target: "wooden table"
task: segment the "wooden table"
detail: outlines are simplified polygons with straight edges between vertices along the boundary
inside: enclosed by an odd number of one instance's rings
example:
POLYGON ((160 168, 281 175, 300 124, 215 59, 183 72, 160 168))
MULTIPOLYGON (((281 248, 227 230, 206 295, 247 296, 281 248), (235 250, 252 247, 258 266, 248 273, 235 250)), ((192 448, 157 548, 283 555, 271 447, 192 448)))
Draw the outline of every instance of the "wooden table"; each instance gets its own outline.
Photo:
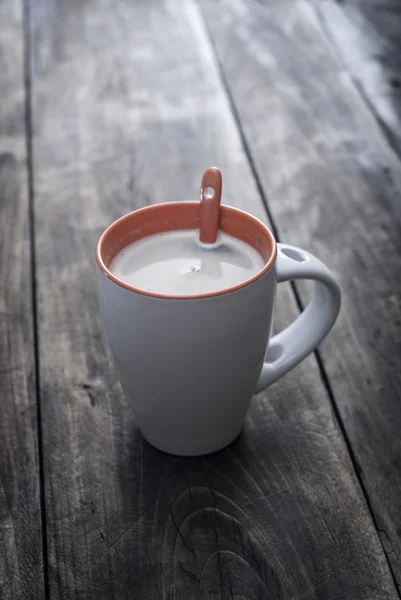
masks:
MULTIPOLYGON (((202 599, 361 600, 399 598, 401 578, 401 8, 396 0, 25 0, 0 1, 0 600, 202 599), (116 379, 102 329, 96 296, 94 248, 101 231, 121 214, 153 202, 197 199, 201 173, 210 165, 220 166, 224 176, 224 201, 249 211, 270 225, 278 238, 305 247, 326 261, 337 274, 344 295, 341 316, 322 348, 254 401, 242 436, 225 451, 199 459, 181 459, 163 454, 146 444, 136 430, 133 412, 116 379)), ((279 330, 297 315, 308 298, 309 286, 279 286, 276 326, 279 330)))

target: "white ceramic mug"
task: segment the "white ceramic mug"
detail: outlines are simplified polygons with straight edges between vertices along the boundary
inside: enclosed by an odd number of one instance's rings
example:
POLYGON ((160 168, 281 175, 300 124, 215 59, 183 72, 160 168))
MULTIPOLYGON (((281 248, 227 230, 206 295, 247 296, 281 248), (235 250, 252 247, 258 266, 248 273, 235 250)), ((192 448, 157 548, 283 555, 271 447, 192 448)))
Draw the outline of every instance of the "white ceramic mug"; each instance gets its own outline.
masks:
POLYGON ((263 257, 265 266, 256 276, 240 285, 220 292, 190 297, 167 296, 133 288, 115 277, 108 268, 115 255, 129 244, 145 236, 165 231, 199 229, 199 202, 172 202, 143 208, 126 215, 112 224, 101 236, 97 248, 99 299, 106 332, 121 383, 134 408, 138 426, 146 439, 159 449, 176 455, 200 455, 219 450, 234 440, 241 431, 252 396, 276 381, 314 350, 327 334, 336 320, 340 305, 340 290, 332 274, 324 264, 304 250, 284 244, 277 244, 270 230, 256 218, 233 207, 221 206, 220 229, 252 245, 263 257), (277 283, 295 279, 311 279, 316 281, 311 302, 295 321, 280 333, 270 338, 277 283))

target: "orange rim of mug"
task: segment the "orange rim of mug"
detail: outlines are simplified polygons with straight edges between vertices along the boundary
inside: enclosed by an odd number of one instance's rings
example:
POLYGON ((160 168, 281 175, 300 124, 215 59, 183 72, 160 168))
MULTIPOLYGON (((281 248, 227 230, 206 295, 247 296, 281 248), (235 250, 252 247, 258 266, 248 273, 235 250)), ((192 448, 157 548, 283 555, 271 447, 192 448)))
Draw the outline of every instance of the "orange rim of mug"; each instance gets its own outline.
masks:
POLYGON ((273 235, 266 225, 258 219, 246 212, 231 206, 221 205, 219 227, 222 231, 247 243, 259 252, 265 262, 264 266, 257 274, 235 286, 214 292, 195 295, 173 295, 157 293, 137 288, 126 283, 114 275, 109 269, 110 264, 117 254, 129 245, 145 237, 159 233, 174 231, 199 229, 200 217, 200 202, 169 202, 143 207, 125 215, 112 223, 102 234, 97 244, 96 255, 97 264, 104 275, 122 288, 143 295, 163 299, 200 299, 213 297, 234 292, 251 284, 260 278, 271 268, 275 261, 277 253, 277 246, 273 235))

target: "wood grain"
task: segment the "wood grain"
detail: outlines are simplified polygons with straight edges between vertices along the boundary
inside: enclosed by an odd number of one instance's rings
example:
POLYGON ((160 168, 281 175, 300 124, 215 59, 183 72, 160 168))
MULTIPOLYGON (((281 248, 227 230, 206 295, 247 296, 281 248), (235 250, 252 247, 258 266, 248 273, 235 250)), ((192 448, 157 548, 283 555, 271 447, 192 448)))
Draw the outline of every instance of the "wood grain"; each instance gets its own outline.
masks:
MULTIPOLYGON (((132 209, 154 202, 198 198, 201 174, 210 165, 220 166, 224 179, 224 201, 242 207, 266 221, 266 215, 227 100, 199 10, 194 3, 159 0, 117 3, 111 0, 31 0, 35 213, 44 458, 51 598, 83 599, 292 598, 372 599, 397 597, 390 573, 314 358, 309 358, 271 390, 254 401, 243 435, 229 448, 205 459, 181 459, 162 454, 145 443, 136 431, 133 411, 118 385, 105 344, 96 297, 94 250, 98 236, 112 220, 132 209)), ((294 318, 298 311, 289 288, 282 287, 278 299, 278 328, 294 318)))
POLYGON ((205 3, 207 18, 227 82, 262 186, 281 237, 312 250, 330 265, 337 273, 344 296, 340 320, 320 350, 329 381, 355 460, 356 467, 370 502, 378 532, 397 581, 401 584, 401 449, 399 433, 401 425, 401 373, 399 368, 401 355, 401 293, 400 270, 401 242, 401 209, 399 198, 401 183, 401 166, 374 118, 334 55, 310 5, 303 1, 275 3, 265 0, 263 4, 225 0, 205 3))
POLYGON ((401 3, 397 0, 348 0, 339 2, 339 0, 313 0, 323 25, 343 64, 347 67, 358 87, 372 108, 391 144, 401 157, 401 3))
POLYGON ((29 234, 29 223, 25 114, 22 6, 19 1, 0 0, 0 412, 0 599, 6 600, 43 598, 42 541, 40 509, 34 353, 29 234))

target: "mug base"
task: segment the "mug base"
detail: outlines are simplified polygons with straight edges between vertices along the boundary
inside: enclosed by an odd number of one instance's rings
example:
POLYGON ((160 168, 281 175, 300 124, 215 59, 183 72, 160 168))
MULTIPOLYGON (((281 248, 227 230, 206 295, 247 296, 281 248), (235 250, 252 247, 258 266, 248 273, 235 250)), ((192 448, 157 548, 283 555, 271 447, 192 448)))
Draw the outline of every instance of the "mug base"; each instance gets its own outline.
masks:
POLYGON ((143 437, 150 445, 163 452, 171 455, 185 457, 194 457, 208 455, 220 451, 235 441, 242 431, 244 425, 241 425, 240 429, 226 437, 212 442, 203 440, 202 442, 194 443, 187 443, 183 441, 176 440, 172 441, 163 440, 155 436, 141 428, 139 428, 143 437))

